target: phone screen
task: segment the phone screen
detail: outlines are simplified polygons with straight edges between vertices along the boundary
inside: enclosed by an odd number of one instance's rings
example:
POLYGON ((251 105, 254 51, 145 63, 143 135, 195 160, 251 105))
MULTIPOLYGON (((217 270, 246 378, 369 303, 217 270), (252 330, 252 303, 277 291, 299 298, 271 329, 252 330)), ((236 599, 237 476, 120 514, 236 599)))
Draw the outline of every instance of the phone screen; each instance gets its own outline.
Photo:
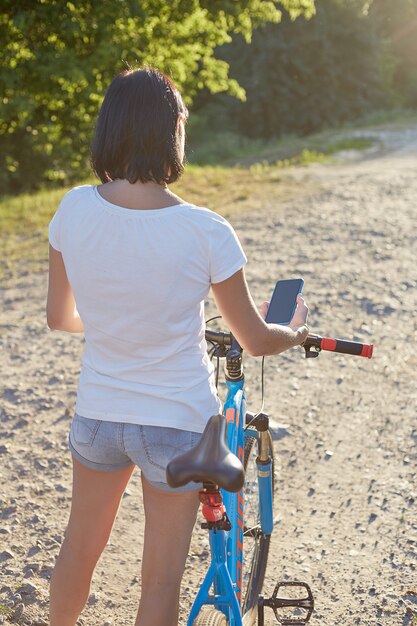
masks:
POLYGON ((290 323, 295 311, 297 303, 296 301, 298 293, 301 293, 304 283, 303 279, 289 279, 287 280, 279 280, 276 284, 269 306, 265 320, 268 323, 274 323, 284 325, 286 325, 290 323))

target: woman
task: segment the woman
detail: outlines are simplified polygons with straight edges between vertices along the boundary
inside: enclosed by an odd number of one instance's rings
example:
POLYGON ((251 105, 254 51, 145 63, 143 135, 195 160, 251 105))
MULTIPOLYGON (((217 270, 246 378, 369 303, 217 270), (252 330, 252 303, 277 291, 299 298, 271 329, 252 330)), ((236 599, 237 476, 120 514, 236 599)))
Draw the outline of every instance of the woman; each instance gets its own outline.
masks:
POLYGON ((209 417, 221 410, 204 337, 204 300, 211 288, 220 313, 245 350, 253 355, 275 354, 302 343, 309 332, 305 326, 308 310, 301 297, 290 327, 266 324, 253 303, 244 277, 245 256, 234 231, 225 219, 206 209, 189 204, 170 191, 167 185, 177 180, 183 171, 186 109, 173 82, 156 70, 144 69, 121 72, 111 83, 100 111, 92 149, 92 165, 102 185, 76 187, 64 197, 50 225, 50 265, 46 323, 51 329, 86 333, 75 413, 68 440, 73 460, 73 492, 71 512, 65 537, 51 580, 50 626, 74 626, 88 598, 91 578, 98 559, 107 542, 124 491, 136 464, 141 469, 145 515, 145 535, 142 568, 142 593, 135 626, 176 626, 178 622, 179 591, 198 505, 196 484, 172 491, 166 483, 165 468, 170 459, 196 445, 209 417), (169 515, 175 500, 176 517, 169 515), (170 555, 170 567, 166 567, 166 554, 170 555))

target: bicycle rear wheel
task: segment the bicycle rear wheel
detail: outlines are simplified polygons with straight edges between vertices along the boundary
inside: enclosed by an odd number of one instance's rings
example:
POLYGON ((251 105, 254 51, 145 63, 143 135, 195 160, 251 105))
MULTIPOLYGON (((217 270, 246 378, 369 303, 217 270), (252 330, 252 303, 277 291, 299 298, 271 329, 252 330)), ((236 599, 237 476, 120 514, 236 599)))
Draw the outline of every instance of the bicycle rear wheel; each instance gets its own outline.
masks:
POLYGON ((221 612, 217 610, 212 607, 203 606, 194 622, 193 621, 193 626, 228 626, 228 621, 225 615, 221 612))
MULTIPOLYGON (((261 592, 265 576, 270 542, 270 536, 262 533, 260 522, 260 497, 258 483, 256 459, 258 455, 258 442, 255 429, 247 429, 252 432, 245 435, 244 457, 245 483, 243 488, 244 504, 243 562, 242 571, 242 610, 243 622, 245 626, 250 626, 256 622, 258 597, 261 592)), ((269 451, 272 461, 272 488, 274 485, 274 473, 273 444, 271 436, 269 436, 269 451)))

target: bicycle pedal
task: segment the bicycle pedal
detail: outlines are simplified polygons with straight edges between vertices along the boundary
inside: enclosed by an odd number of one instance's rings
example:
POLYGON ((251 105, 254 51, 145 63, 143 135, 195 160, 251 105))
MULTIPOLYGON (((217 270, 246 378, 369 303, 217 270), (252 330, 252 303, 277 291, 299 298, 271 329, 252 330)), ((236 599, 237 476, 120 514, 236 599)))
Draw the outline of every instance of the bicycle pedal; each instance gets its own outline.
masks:
POLYGON ((314 607, 314 598, 310 587, 307 583, 298 581, 282 581, 277 583, 271 598, 260 597, 258 605, 258 626, 264 626, 264 607, 268 607, 272 609, 279 626, 304 626, 310 620, 314 607), (287 587, 296 590, 299 588, 307 591, 302 597, 283 597, 278 594, 282 587, 287 587), (301 615, 289 615, 287 611, 286 614, 280 615, 278 611, 287 609, 298 609, 301 615))

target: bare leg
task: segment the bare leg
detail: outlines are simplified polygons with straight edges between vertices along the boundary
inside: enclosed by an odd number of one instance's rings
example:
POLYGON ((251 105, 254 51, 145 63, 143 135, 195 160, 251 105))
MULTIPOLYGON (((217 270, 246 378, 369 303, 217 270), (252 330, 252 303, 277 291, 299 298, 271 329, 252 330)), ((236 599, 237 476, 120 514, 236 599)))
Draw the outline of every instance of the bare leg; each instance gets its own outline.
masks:
POLYGON ((64 541, 52 576, 50 590, 50 626, 74 626, 88 598, 92 575, 96 564, 108 540, 119 506, 121 497, 132 473, 134 466, 111 472, 102 472, 89 469, 73 458, 73 489, 71 511, 64 541))
POLYGON ((198 491, 184 492, 168 492, 157 489, 142 478, 143 493, 145 513, 145 535, 142 568, 142 581, 141 598, 135 626, 178 626, 179 599, 180 587, 199 503, 198 491))

